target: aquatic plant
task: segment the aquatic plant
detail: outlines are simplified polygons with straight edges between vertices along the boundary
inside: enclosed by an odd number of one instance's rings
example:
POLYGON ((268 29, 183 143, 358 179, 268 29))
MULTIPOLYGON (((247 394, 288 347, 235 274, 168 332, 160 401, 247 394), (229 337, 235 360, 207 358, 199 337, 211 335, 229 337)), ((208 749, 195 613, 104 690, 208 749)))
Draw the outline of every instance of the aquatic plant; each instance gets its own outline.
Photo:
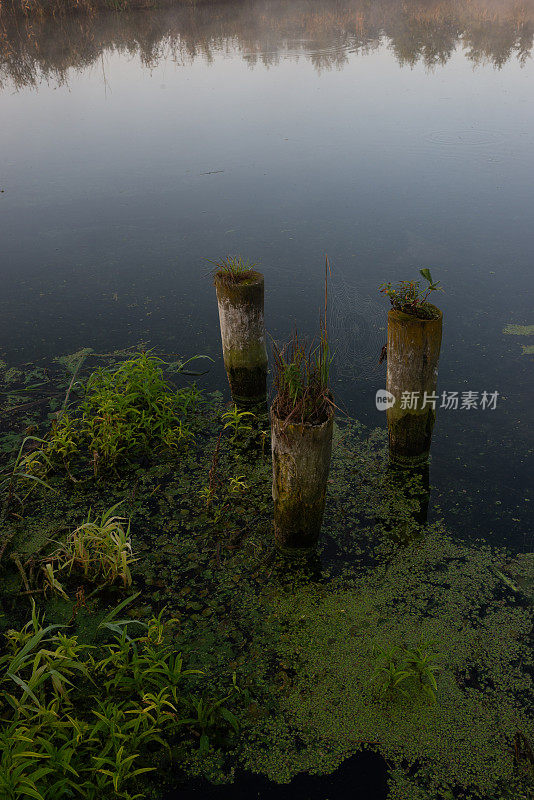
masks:
POLYGON ((238 730, 238 721, 225 705, 230 695, 199 704, 197 695, 191 695, 188 689, 192 679, 199 680, 204 675, 201 670, 184 669, 181 656, 170 643, 169 632, 172 621, 164 622, 161 616, 152 618, 147 625, 133 620, 117 620, 118 611, 134 599, 134 595, 111 612, 99 627, 99 631, 114 631, 110 642, 81 644, 76 635, 69 635, 61 625, 45 625, 33 602, 31 618, 21 629, 7 632, 9 652, 0 657, 0 708, 4 725, 0 730, 0 796, 9 800, 31 797, 37 800, 56 800, 79 793, 85 798, 113 797, 129 800, 146 797, 146 788, 137 782, 140 776, 155 770, 154 759, 169 757, 172 744, 191 749, 190 726, 197 729, 203 747, 215 728, 222 735, 225 729, 238 730), (142 634, 134 637, 130 629, 141 624, 142 634), (198 707, 196 718, 190 717, 189 710, 198 707))
POLYGON ((439 664, 439 657, 432 649, 432 643, 422 638, 416 647, 410 648, 403 647, 375 648, 376 660, 375 667, 371 680, 379 697, 390 699, 394 699, 399 696, 408 697, 409 693, 408 688, 415 689, 416 694, 422 694, 434 704, 436 697, 437 686, 435 675, 441 668, 439 664))
POLYGON ((314 424, 325 422, 333 409, 333 401, 329 386, 330 369, 333 358, 331 354, 327 330, 328 278, 330 267, 328 257, 325 259, 324 309, 320 324, 319 344, 309 343, 299 337, 296 329, 289 343, 282 348, 273 340, 272 346, 274 359, 274 385, 275 395, 271 409, 278 418, 287 422, 303 424, 307 423, 314 424))
POLYGON ((210 744, 210 732, 214 730, 224 721, 230 724, 236 734, 239 730, 239 724, 235 715, 224 705, 232 695, 228 695, 227 697, 220 699, 201 697, 191 697, 191 702, 196 715, 190 722, 197 727, 200 734, 199 745, 200 752, 207 752, 210 744))
POLYGON ((47 461, 64 466, 70 476, 71 464, 78 457, 89 457, 95 475, 105 470, 115 470, 122 463, 163 450, 175 451, 193 437, 186 420, 199 398, 199 390, 194 386, 177 390, 164 378, 162 360, 146 352, 125 361, 116 370, 100 368, 91 374, 85 387, 85 395, 74 415, 64 413, 54 422, 43 449, 47 461))
POLYGON ((233 284, 239 283, 250 278, 255 274, 256 264, 244 258, 240 255, 230 255, 218 261, 210 261, 214 266, 214 276, 226 283, 233 284))
POLYGON ((378 695, 383 698, 393 699, 399 695, 407 696, 408 693, 405 686, 411 675, 410 670, 406 669, 399 658, 399 649, 394 647, 384 649, 378 648, 376 650, 377 655, 375 669, 370 680, 374 683, 378 695))
POLYGON ((69 535, 53 558, 58 570, 66 570, 69 575, 74 570, 78 570, 88 579, 105 583, 113 583, 117 580, 121 581, 124 587, 131 586, 132 580, 129 565, 137 559, 133 558, 130 531, 130 521, 123 517, 116 516, 114 512, 121 502, 102 513, 100 519, 93 519, 90 511, 86 520, 69 535), (127 526, 123 525, 127 521, 127 526))
MULTIPOLYGON (((527 800, 527 747, 515 731, 534 741, 527 699, 530 691, 529 609, 496 573, 509 575, 517 589, 522 586, 508 554, 446 534, 442 523, 430 524, 423 535, 415 520, 422 484, 414 478, 410 492, 388 470, 386 431, 369 432, 354 420, 336 424, 323 534, 326 552, 320 576, 304 567, 286 569, 272 550, 270 466, 244 435, 251 456, 237 468, 234 455, 241 442, 225 449, 220 420, 224 409, 218 392, 189 420, 194 431, 201 427, 202 447, 184 450, 178 464, 161 460, 129 469, 110 480, 88 481, 73 486, 62 471, 52 484, 63 491, 29 507, 15 545, 31 581, 27 556, 58 536, 62 525, 69 532, 79 527, 91 505, 94 519, 121 498, 128 497, 123 509, 135 507, 136 572, 143 574, 143 594, 100 620, 103 606, 116 588, 88 591, 74 602, 47 592, 47 620, 70 623, 57 630, 90 647, 81 654, 91 680, 75 673, 68 691, 70 723, 47 685, 48 703, 32 718, 13 722, 11 706, 0 695, 1 740, 16 757, 2 757, 0 774, 30 778, 40 767, 54 770, 37 783, 45 800, 75 792, 91 800, 117 796, 110 775, 96 771, 93 756, 110 759, 98 768, 112 772, 124 759, 139 752, 117 784, 122 797, 146 792, 152 798, 177 790, 178 772, 224 782, 242 767, 286 783, 299 773, 329 774, 368 743, 389 763, 389 800, 458 795, 527 800), (443 657, 436 704, 421 692, 416 674, 400 685, 409 694, 384 699, 369 689, 375 662, 370 656, 371 643, 403 642, 407 650, 418 647, 421 630, 443 657), (229 695, 229 676, 236 669, 242 691, 223 703, 239 720, 240 735, 219 715, 207 732, 209 752, 200 751, 201 722, 191 698, 209 704, 229 695), (182 652, 183 664, 167 661, 152 675, 145 648, 159 650, 162 637, 174 656, 182 652), (164 605, 180 621, 164 633, 151 616, 164 605), (230 476, 247 475, 246 503, 230 496, 230 476), (209 472, 218 517, 197 498, 209 472), (410 520, 417 539, 399 545, 391 535, 410 520), (157 770, 129 778, 136 768, 155 766, 157 770), (90 664, 110 660, 97 674, 90 664), (189 668, 202 669, 206 674, 183 675, 189 668), (87 744, 96 724, 98 742, 87 744), (164 773, 167 787, 155 784, 164 773), (70 765, 80 777, 55 762, 70 765), (521 774, 514 758, 522 758, 521 774)), ((13 644, 6 638, 6 652, 15 653, 33 636, 33 628, 21 634, 19 578, 10 558, 2 571, 4 622, 13 628, 13 644)), ((54 574, 70 595, 80 581, 63 570, 54 574)), ((531 562, 523 561, 521 574, 532 575, 531 562)), ((23 694, 15 682, 0 687, 23 694)), ((0 783, 0 796, 10 796, 0 783)))
POLYGON ((231 429, 233 435, 230 441, 235 441, 240 434, 246 431, 252 430, 252 426, 246 424, 248 418, 256 418, 254 413, 246 411, 239 411, 235 403, 232 408, 222 414, 222 420, 225 421, 224 429, 231 429))
POLYGON ((246 475, 241 475, 239 476, 233 476, 229 478, 229 490, 231 494, 239 494, 245 491, 249 487, 245 480, 246 475))
POLYGON ((0 475, 0 496, 3 496, 3 502, 0 514, 0 523, 5 518, 14 498, 22 508, 31 491, 32 487, 24 494, 18 492, 18 485, 22 482, 28 482, 41 485, 48 489, 52 488, 37 472, 44 473, 50 464, 47 454, 41 450, 23 453, 28 442, 44 444, 44 440, 34 436, 25 436, 12 464, 7 466, 0 475))
POLYGON ((419 270, 422 277, 427 281, 427 285, 422 289, 420 281, 399 281, 395 287, 390 282, 381 284, 379 288, 382 293, 386 295, 389 299, 393 309, 425 319, 432 319, 435 315, 434 311, 429 305, 427 301, 432 292, 443 290, 439 283, 433 280, 429 268, 419 270))
POLYGON ((427 696, 431 702, 435 702, 436 698, 437 686, 435 674, 441 670, 440 661, 438 654, 432 651, 433 643, 422 638, 419 643, 415 648, 405 648, 403 655, 407 667, 413 676, 417 678, 419 689, 427 696))

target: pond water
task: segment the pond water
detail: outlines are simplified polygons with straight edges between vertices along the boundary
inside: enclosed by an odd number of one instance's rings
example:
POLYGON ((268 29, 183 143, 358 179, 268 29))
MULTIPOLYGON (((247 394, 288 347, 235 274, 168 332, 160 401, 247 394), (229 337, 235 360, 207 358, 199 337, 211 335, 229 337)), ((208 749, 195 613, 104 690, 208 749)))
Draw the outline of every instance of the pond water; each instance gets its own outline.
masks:
MULTIPOLYGON (((383 491, 395 494, 394 479, 370 481, 380 461, 364 443, 352 448, 350 433, 337 432, 322 561, 303 588, 286 564, 277 573, 262 549, 270 535, 270 513, 270 462, 264 453, 250 465, 250 504, 236 507, 235 553, 221 565, 206 510, 195 495, 208 470, 221 414, 209 423, 205 447, 185 455, 176 470, 172 463, 138 467, 149 481, 139 505, 139 580, 146 601, 182 616, 184 642, 195 645, 212 669, 236 669, 241 682, 257 675, 258 701, 277 700, 284 712, 275 718, 264 750, 245 739, 247 770, 234 784, 209 787, 199 779, 177 790, 173 774, 163 775, 171 797, 306 799, 385 798, 392 775, 414 772, 425 747, 425 727, 366 707, 368 646, 375 633, 385 641, 415 641, 423 624, 435 629, 448 658, 431 746, 439 787, 456 787, 470 775, 470 761, 446 753, 479 752, 470 743, 517 735, 517 709, 509 700, 515 690, 528 713, 523 666, 528 598, 502 600, 515 586, 476 539, 526 553, 533 546, 534 475, 534 273, 532 268, 534 187, 534 3, 448 0, 304 0, 292 2, 249 1, 170 6, 51 19, 0 20, 0 359, 10 365, 41 364, 88 346, 98 354, 143 344, 161 353, 214 358, 199 385, 229 395, 223 364, 210 260, 242 252, 265 273, 267 332, 280 343, 296 328, 310 337, 317 333, 324 300, 325 257, 329 258, 328 314, 335 398, 340 409, 371 428, 386 427, 384 414, 375 408, 375 393, 385 385, 385 365, 377 363, 385 339, 388 303, 377 290, 381 282, 415 278, 427 266, 446 290, 436 300, 445 314, 438 392, 498 393, 496 408, 439 409, 431 448, 429 521, 444 520, 453 542, 437 526, 414 551, 375 540, 383 491), (384 739, 378 751, 358 753, 350 744, 357 717, 360 728, 384 739), (391 561, 386 579, 378 568, 368 583, 362 571, 374 557, 391 561), (297 736, 291 754, 285 746, 283 719, 290 709, 297 736), (237 546, 239 532, 254 528, 249 555, 237 546), (195 524, 209 540, 199 549, 195 524)), ((92 488, 99 501, 127 489, 101 483, 92 488)), ((60 497, 50 520, 78 512, 60 497)), ((247 730, 264 730, 251 703, 247 730)), ((127 502, 135 509, 138 476, 127 502)))
POLYGON ((387 303, 377 291, 381 281, 415 278, 420 267, 430 267, 443 286, 444 333, 438 391, 499 392, 496 410, 439 410, 433 441, 431 518, 443 515, 458 534, 527 549, 532 543, 534 417, 532 331, 504 334, 507 325, 533 325, 534 67, 531 56, 534 21, 533 4, 378 2, 258 2, 187 5, 8 26, 0 45, 0 220, 1 242, 0 344, 2 357, 11 364, 50 358, 87 346, 103 352, 142 341, 164 353, 209 354, 216 360, 202 386, 227 389, 220 351, 217 311, 207 260, 238 252, 257 262, 266 276, 266 319, 270 335, 287 340, 293 328, 313 336, 322 305, 325 253, 331 266, 329 322, 335 358, 335 399, 348 413, 373 426, 386 424, 373 399, 385 383, 385 368, 376 364, 385 336, 387 303))

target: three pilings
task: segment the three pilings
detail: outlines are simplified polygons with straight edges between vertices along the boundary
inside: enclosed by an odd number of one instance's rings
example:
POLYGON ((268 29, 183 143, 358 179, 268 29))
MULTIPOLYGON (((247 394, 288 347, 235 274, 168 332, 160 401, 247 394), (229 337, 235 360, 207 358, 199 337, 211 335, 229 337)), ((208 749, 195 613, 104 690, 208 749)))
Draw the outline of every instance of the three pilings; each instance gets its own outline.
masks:
MULTIPOLYGON (((392 465, 404 468, 424 468, 428 460, 435 417, 438 366, 442 334, 442 312, 434 306, 428 306, 432 316, 427 319, 396 310, 388 312, 387 375, 387 389, 394 401, 387 411, 389 450, 392 465)), ((296 424, 278 417, 273 406, 271 410, 271 427, 275 540, 280 550, 290 554, 313 550, 319 537, 324 511, 331 454, 334 413, 330 413, 327 420, 319 424, 296 424)), ((266 398, 267 355, 265 341, 264 302, 264 279, 261 273, 254 271, 241 281, 233 282, 219 276, 215 277, 224 361, 234 402, 239 405, 251 405, 264 402, 266 398)))

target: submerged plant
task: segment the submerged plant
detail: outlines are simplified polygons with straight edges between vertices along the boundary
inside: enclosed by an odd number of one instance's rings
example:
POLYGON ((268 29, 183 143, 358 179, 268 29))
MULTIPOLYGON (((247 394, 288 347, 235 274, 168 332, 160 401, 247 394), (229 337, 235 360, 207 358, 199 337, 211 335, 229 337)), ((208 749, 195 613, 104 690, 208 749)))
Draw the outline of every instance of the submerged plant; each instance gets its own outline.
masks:
POLYGON ((439 283, 433 280, 429 268, 419 270, 421 275, 428 284, 422 289, 420 281, 401 281, 394 287, 391 282, 380 284, 380 291, 388 297, 394 310, 395 309, 424 319, 430 319, 434 317, 435 313, 429 305, 427 301, 432 292, 443 290, 439 283))

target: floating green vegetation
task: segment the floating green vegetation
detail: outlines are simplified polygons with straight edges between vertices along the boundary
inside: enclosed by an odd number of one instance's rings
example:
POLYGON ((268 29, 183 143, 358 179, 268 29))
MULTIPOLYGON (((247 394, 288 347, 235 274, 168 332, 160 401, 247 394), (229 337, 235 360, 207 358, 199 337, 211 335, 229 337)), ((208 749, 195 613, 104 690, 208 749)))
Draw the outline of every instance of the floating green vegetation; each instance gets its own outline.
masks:
POLYGON ((534 335, 534 325, 523 325, 507 324, 503 330, 504 335, 505 334, 517 335, 521 336, 534 335))
MULTIPOLYGON (((37 483, 22 507, 14 506, 4 520, 0 558, 3 615, 0 624, 11 652, 0 660, 0 743, 4 775, 13 783, 1 795, 18 799, 32 780, 43 798, 69 797, 72 782, 83 785, 87 797, 158 797, 194 775, 230 782, 242 767, 285 783, 303 771, 325 775, 363 748, 373 748, 390 764, 390 800, 444 797, 526 800, 533 789, 530 756, 534 733, 531 704, 532 561, 476 542, 462 542, 438 524, 423 525, 428 497, 427 476, 389 468, 385 431, 369 431, 353 421, 336 428, 322 542, 316 559, 287 562, 273 548, 268 419, 261 407, 239 420, 216 393, 200 396, 187 408, 188 448, 158 447, 156 460, 141 447, 139 459, 122 457, 119 468, 81 478, 77 460, 46 475, 51 489, 37 483), (22 598, 34 598, 54 628, 46 628, 35 610, 30 627, 22 598), (129 583, 137 595, 128 603, 123 601, 129 583), (186 675, 179 654, 189 669, 203 671, 186 675), (135 769, 158 768, 135 776, 135 769), (149 627, 136 629, 134 619, 149 627)), ((40 404, 35 433, 48 442, 50 419, 40 404)), ((69 415, 79 420, 84 394, 69 415)), ((58 392, 47 384, 49 404, 58 392)))
MULTIPOLYGON (((523 325, 507 324, 503 330, 503 334, 508 334, 520 336, 525 336, 534 335, 534 325, 523 325)), ((534 345, 522 345, 522 355, 530 355, 534 354, 534 345)))

